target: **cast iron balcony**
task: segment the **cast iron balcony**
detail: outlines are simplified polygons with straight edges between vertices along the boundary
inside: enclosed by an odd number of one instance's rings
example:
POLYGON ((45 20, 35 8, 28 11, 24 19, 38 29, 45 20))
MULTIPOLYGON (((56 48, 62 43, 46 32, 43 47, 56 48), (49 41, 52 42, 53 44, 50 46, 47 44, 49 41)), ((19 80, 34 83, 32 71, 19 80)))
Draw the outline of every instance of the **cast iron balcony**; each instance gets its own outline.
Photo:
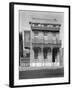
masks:
POLYGON ((36 23, 31 23, 31 26, 32 30, 39 30, 43 31, 41 30, 46 31, 54 31, 59 32, 60 28, 61 25, 59 24, 54 24, 46 23, 48 24, 36 23))
POLYGON ((42 46, 42 45, 46 47, 47 47, 50 46, 48 47, 53 46, 59 46, 57 47, 61 46, 61 40, 47 40, 43 39, 45 38, 41 39, 34 37, 32 40, 33 47, 34 46, 42 46))

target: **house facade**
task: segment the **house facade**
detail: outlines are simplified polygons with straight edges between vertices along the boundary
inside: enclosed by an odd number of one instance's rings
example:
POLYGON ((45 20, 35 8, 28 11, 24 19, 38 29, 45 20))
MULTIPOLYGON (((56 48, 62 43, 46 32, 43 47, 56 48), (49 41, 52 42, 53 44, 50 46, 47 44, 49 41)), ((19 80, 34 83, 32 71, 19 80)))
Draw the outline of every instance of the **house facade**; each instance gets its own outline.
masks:
POLYGON ((36 18, 31 18, 33 19, 28 22, 30 27, 30 29, 28 30, 24 30, 21 32, 22 40, 21 47, 22 45, 22 56, 19 56, 20 58, 19 57, 20 61, 19 59, 20 65, 20 69, 29 68, 33 67, 34 68, 46 68, 44 67, 51 68, 49 67, 53 68, 51 67, 56 68, 56 67, 58 68, 63 67, 63 52, 62 41, 60 37, 61 29, 61 23, 59 23, 55 20, 57 19, 49 19, 47 23, 46 19, 36 18))

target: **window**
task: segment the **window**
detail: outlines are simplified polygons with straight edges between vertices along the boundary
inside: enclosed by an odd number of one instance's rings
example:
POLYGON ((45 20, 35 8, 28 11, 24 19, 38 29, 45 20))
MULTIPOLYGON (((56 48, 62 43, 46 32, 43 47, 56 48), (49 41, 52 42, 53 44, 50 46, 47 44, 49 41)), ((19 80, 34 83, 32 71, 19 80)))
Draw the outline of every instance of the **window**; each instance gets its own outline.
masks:
POLYGON ((44 32, 44 36, 47 36, 49 34, 46 32, 44 32))
POLYGON ((38 33, 38 31, 34 31, 34 35, 37 36, 38 36, 39 31, 38 33))

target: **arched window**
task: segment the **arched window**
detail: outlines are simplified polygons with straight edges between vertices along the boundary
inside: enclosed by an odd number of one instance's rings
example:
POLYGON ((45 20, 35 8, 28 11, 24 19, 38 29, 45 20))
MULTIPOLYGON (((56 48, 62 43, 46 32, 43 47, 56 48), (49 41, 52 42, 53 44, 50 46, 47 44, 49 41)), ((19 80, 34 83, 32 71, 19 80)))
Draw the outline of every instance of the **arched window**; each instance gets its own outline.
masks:
POLYGON ((55 60, 59 51, 59 49, 60 48, 56 47, 54 49, 53 47, 52 55, 53 59, 52 57, 52 62, 55 62, 55 60))

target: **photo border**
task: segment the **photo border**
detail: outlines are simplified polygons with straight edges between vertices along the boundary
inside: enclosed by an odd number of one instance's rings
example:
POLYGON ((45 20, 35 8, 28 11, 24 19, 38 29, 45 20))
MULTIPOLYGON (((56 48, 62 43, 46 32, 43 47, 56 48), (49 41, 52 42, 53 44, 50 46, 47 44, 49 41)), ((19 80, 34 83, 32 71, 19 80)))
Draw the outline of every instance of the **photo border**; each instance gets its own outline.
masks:
POLYGON ((14 2, 10 2, 9 5, 9 86, 12 87, 27 87, 31 86, 29 87, 34 86, 40 86, 53 85, 59 85, 66 84, 70 84, 70 7, 69 5, 61 5, 47 4, 39 4, 35 3, 37 4, 33 3, 26 3, 14 2), (17 85, 14 86, 14 5, 27 5, 36 6, 40 6, 49 7, 47 6, 52 7, 58 7, 62 8, 60 7, 67 8, 69 9, 69 18, 68 16, 69 22, 68 20, 69 24, 69 28, 68 26, 69 30, 69 48, 68 46, 69 52, 68 50, 69 54, 69 74, 68 72, 69 76, 68 74, 69 78, 68 76, 68 82, 57 83, 53 83, 49 84, 50 83, 46 84, 41 84, 27 85, 19 85, 15 86, 17 85))

